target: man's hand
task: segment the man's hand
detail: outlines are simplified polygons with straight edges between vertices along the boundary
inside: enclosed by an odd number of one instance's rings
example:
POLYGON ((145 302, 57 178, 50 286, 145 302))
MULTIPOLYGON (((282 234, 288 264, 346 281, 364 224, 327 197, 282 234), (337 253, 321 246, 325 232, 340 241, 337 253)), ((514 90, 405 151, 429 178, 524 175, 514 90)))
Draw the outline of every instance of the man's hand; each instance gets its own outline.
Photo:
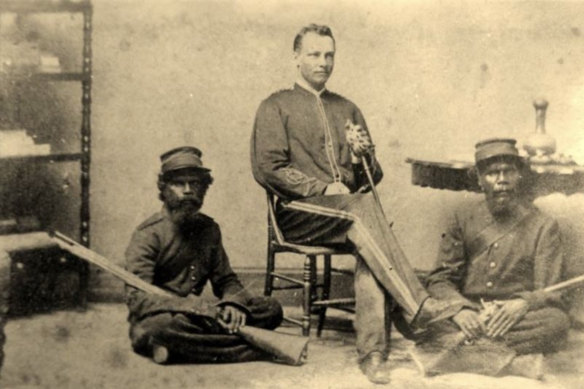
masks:
POLYGON ((334 182, 326 186, 324 194, 325 195, 349 194, 350 193, 350 189, 342 183, 340 182, 334 182))
POLYGON ((472 339, 477 338, 486 330, 485 326, 480 317, 478 313, 472 310, 468 309, 463 309, 452 318, 452 319, 459 327, 467 337, 468 339, 472 339))
POLYGON ((523 299, 519 298, 518 299, 508 300, 500 303, 500 305, 488 322, 486 328, 486 332, 487 336, 494 338, 505 335, 511 328, 525 316, 529 309, 527 301, 523 299))
POLYGON ((352 153, 352 162, 359 162, 362 156, 369 153, 373 151, 374 147, 373 143, 369 134, 361 125, 351 123, 351 120, 347 120, 345 126, 346 138, 352 153))
POLYGON ((230 305, 225 305, 221 310, 217 319, 220 325, 230 334, 237 333, 241 327, 245 326, 246 320, 246 314, 234 306, 230 305))

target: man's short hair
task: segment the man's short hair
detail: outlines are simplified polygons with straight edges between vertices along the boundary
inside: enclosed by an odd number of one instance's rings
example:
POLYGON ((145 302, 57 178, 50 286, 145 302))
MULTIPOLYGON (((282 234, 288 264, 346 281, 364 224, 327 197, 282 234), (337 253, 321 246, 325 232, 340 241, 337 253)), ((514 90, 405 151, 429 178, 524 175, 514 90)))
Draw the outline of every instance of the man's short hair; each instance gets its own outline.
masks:
POLYGON ((318 25, 313 23, 309 25, 302 28, 296 36, 294 40, 293 47, 294 53, 300 50, 302 46, 302 42, 303 38, 306 34, 311 32, 323 36, 328 36, 335 42, 331 29, 325 25, 318 25))

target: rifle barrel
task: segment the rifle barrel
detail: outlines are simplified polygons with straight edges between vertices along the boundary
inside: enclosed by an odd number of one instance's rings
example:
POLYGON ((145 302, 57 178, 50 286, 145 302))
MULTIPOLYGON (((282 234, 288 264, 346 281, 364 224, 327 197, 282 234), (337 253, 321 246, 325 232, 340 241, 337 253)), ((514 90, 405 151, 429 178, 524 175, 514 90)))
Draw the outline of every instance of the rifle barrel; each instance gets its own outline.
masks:
POLYGON ((576 285, 584 282, 584 275, 579 276, 559 283, 551 286, 544 289, 545 292, 552 292, 560 290, 567 289, 573 287, 577 286, 576 285))
MULTIPOLYGON (((309 338, 285 334, 250 326, 244 326, 239 329, 238 335, 249 343, 273 355, 281 362, 292 365, 299 365, 303 363, 305 358, 307 345, 309 338)), ((156 286, 148 283, 132 273, 113 263, 106 258, 87 248, 76 242, 72 239, 56 231, 50 234, 52 238, 58 245, 62 249, 68 251, 76 256, 100 267, 108 271, 119 278, 127 284, 146 292, 156 295, 170 297, 177 297, 174 294, 156 286)))
POLYGON ((128 284, 146 292, 156 295, 168 297, 173 297, 174 295, 154 285, 148 283, 141 279, 137 276, 127 271, 121 267, 113 263, 106 258, 83 246, 66 236, 58 232, 54 232, 52 235, 57 244, 63 249, 95 265, 96 265, 113 274, 128 284))

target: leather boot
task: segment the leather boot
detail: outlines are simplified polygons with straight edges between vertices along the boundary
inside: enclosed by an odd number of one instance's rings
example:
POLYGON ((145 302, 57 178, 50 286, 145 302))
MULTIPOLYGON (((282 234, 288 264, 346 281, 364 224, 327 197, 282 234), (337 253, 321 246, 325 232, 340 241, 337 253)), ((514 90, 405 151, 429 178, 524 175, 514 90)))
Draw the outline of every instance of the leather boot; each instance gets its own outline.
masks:
POLYGON ((386 362, 381 352, 376 351, 369 354, 361 361, 359 366, 362 372, 366 375, 370 382, 377 384, 388 384, 390 381, 390 377, 386 362))
POLYGON ((460 311, 465 304, 462 302, 456 302, 440 300, 430 297, 428 297, 422 304, 421 308, 415 316, 410 325, 415 329, 424 329, 429 325, 452 317, 460 311))

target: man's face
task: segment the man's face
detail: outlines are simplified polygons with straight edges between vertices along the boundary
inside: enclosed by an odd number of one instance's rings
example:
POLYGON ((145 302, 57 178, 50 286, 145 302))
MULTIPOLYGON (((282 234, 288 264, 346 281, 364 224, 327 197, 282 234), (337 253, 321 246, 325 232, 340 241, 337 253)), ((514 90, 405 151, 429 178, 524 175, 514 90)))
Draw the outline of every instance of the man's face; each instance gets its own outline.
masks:
POLYGON ((479 177, 479 182, 485 194, 489 208, 494 215, 505 214, 511 211, 517 205, 518 191, 518 185, 521 178, 520 172, 516 164, 512 162, 500 161, 496 161, 488 164, 485 168, 481 170, 479 177))
POLYGON ((324 87, 332 72, 334 65, 335 45, 332 38, 328 36, 324 36, 310 32, 304 35, 300 49, 295 54, 295 60, 302 76, 316 91, 320 90, 324 87))
POLYGON ((202 206, 208 186, 204 180, 204 174, 193 169, 186 169, 182 171, 173 172, 167 179, 167 184, 163 192, 165 203, 172 214, 176 217, 175 222, 181 224, 190 220, 196 215, 202 206))

